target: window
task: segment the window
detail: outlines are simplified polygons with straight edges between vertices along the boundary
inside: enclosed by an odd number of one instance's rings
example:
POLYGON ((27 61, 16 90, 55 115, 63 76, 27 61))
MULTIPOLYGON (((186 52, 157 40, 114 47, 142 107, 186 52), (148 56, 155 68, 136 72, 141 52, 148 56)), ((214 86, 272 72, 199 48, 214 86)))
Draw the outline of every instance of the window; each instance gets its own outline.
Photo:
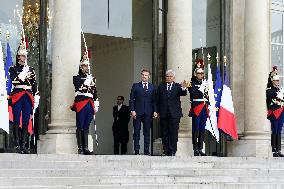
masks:
POLYGON ((283 84, 283 74, 284 76, 283 69, 283 44, 284 46, 283 39, 283 12, 279 11, 272 11, 271 14, 271 65, 272 63, 271 67, 273 66, 277 66, 278 68, 278 73, 280 77, 280 82, 282 86, 283 84))

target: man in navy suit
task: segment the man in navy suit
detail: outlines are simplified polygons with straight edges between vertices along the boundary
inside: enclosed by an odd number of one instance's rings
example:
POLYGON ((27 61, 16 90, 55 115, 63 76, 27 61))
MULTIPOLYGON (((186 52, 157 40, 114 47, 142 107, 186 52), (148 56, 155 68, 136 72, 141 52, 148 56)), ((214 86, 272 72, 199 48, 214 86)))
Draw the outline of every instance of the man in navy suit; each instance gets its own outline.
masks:
POLYGON ((131 90, 129 104, 130 105, 131 117, 133 118, 134 132, 133 136, 134 142, 134 147, 135 155, 138 155, 139 153, 140 146, 139 145, 141 125, 141 121, 143 124, 144 146, 144 154, 146 155, 150 155, 149 151, 150 139, 150 130, 152 123, 152 117, 156 118, 157 116, 155 97, 155 90, 154 85, 148 82, 150 78, 150 71, 144 68, 141 72, 141 79, 142 81, 138 83, 134 83, 131 90))
POLYGON ((182 84, 174 83, 175 77, 175 72, 172 70, 168 70, 166 73, 166 82, 160 84, 157 91, 157 106, 158 114, 160 118, 160 122, 162 130, 162 141, 163 145, 164 153, 169 156, 175 156, 177 150, 178 134, 180 118, 183 116, 182 111, 181 105, 180 96, 186 96, 187 94, 186 82, 184 80, 182 84))

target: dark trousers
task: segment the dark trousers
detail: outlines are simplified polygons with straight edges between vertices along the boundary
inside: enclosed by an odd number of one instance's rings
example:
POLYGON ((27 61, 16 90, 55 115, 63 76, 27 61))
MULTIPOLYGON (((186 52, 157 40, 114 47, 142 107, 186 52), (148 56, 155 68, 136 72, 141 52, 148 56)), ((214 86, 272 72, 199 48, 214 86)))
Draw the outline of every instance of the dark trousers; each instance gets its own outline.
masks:
POLYGON ((204 107, 198 116, 193 116, 192 119, 192 131, 195 132, 205 132, 205 128, 208 115, 207 117, 207 115, 206 108, 204 107))
POLYGON ((177 150, 178 134, 180 118, 172 118, 171 115, 166 116, 168 117, 162 118, 159 120, 162 122, 160 122, 162 130, 162 141, 164 149, 164 152, 167 154, 175 154, 177 150))
POLYGON ((76 113, 76 125, 78 129, 83 130, 89 130, 89 126, 93 118, 94 112, 94 111, 91 104, 90 103, 89 101, 85 106, 86 107, 83 107, 81 111, 76 113))
POLYGON ((118 123, 114 123, 113 126, 112 131, 113 129, 114 145, 114 154, 119 154, 119 150, 121 146, 121 154, 126 154, 127 152, 127 144, 129 140, 129 137, 128 124, 124 124, 120 123, 116 122, 118 123))
POLYGON ((281 118, 274 120, 270 120, 271 124, 271 126, 272 134, 281 135, 282 128, 283 124, 283 122, 281 118))
POLYGON ((144 143, 144 152, 149 152, 150 138, 150 131, 152 120, 152 115, 148 115, 145 114, 141 115, 137 115, 135 120, 134 118, 133 120, 134 132, 133 136, 134 142, 134 151, 139 151, 140 147, 139 143, 140 137, 141 123, 143 123, 143 127, 144 143))
POLYGON ((272 152, 280 152, 281 150, 281 135, 283 124, 284 118, 284 114, 283 112, 279 118, 274 120, 270 120, 271 124, 271 129, 272 133, 271 136, 271 140, 272 152))
POLYGON ((22 126, 23 128, 28 127, 29 122, 32 112, 32 104, 30 99, 28 95, 26 94, 25 94, 14 104, 13 104, 12 108, 14 121, 13 124, 19 126, 20 124, 20 119, 22 113, 22 126))
POLYGON ((114 154, 119 154, 119 147, 121 147, 121 154, 126 154, 127 152, 127 142, 121 142, 119 138, 118 137, 114 137, 114 154))

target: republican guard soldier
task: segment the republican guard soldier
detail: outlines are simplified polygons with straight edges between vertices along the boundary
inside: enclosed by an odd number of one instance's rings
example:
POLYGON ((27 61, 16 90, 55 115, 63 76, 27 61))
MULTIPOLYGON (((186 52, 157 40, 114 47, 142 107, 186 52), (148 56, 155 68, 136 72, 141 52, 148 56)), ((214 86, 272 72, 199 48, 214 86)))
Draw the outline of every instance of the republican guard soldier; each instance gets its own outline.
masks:
POLYGON ((89 55, 88 51, 85 51, 85 54, 82 56, 79 67, 78 75, 73 76, 73 82, 75 89, 75 98, 74 103, 71 107, 71 111, 72 110, 76 112, 76 134, 78 149, 78 154, 90 155, 93 153, 88 150, 88 142, 89 126, 94 117, 94 114, 98 111, 97 100, 96 81, 94 77, 90 74, 90 70, 89 55))
POLYGON ((273 157, 284 157, 284 156, 281 152, 281 134, 283 123, 283 91, 284 90, 279 87, 279 76, 277 73, 277 67, 273 67, 273 71, 269 74, 268 82, 266 92, 266 100, 268 112, 267 113, 267 117, 270 121, 272 134, 271 135, 271 142, 273 157))
POLYGON ((189 85, 188 90, 190 94, 191 108, 189 113, 189 117, 192 117, 192 141, 194 153, 194 156, 206 156, 206 154, 202 151, 203 147, 205 132, 206 121, 208 117, 208 88, 207 83, 204 76, 204 64, 202 59, 198 59, 195 66, 193 75, 191 81, 189 85))
POLYGON ((13 117, 13 131, 16 153, 27 154, 29 153, 27 146, 28 130, 28 126, 32 117, 34 105, 34 97, 38 92, 37 84, 36 80, 36 76, 34 68, 30 66, 28 66, 27 61, 27 39, 23 38, 20 43, 17 53, 16 58, 16 64, 10 67, 9 72, 11 80, 13 85, 13 89, 10 96, 9 102, 12 107, 13 117))

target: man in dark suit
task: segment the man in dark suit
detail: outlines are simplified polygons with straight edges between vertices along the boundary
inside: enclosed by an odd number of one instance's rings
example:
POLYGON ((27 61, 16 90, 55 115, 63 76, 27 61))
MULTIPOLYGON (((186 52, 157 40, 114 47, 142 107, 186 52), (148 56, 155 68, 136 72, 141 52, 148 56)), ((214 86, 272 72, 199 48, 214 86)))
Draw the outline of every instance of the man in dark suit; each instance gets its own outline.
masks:
POLYGON ((129 140, 129 136, 128 125, 130 118, 130 114, 129 107, 123 104, 124 100, 124 97, 122 96, 118 96, 117 99, 117 105, 113 107, 113 114, 114 120, 112 128, 114 139, 114 154, 119 154, 119 147, 121 144, 121 154, 126 154, 127 150, 127 144, 129 140))
POLYGON ((131 91, 129 103, 131 112, 131 117, 133 118, 134 132, 133 136, 134 142, 134 147, 135 155, 138 155, 139 153, 140 146, 139 145, 141 125, 141 121, 143 124, 144 146, 144 154, 146 155, 150 155, 149 151, 150 139, 150 130, 152 123, 152 117, 156 118, 157 116, 156 109, 155 94, 155 90, 154 85, 148 82, 150 77, 150 71, 144 68, 141 72, 141 82, 133 84, 131 91))
POLYGON ((187 96, 186 83, 184 80, 182 84, 174 83, 175 77, 175 72, 172 70, 168 70, 166 73, 166 82, 159 85, 157 92, 157 106, 158 114, 160 118, 160 122, 162 130, 162 141, 163 145, 164 153, 169 156, 175 156, 177 150, 178 134, 180 118, 182 117, 182 110, 181 105, 180 96, 187 96))

